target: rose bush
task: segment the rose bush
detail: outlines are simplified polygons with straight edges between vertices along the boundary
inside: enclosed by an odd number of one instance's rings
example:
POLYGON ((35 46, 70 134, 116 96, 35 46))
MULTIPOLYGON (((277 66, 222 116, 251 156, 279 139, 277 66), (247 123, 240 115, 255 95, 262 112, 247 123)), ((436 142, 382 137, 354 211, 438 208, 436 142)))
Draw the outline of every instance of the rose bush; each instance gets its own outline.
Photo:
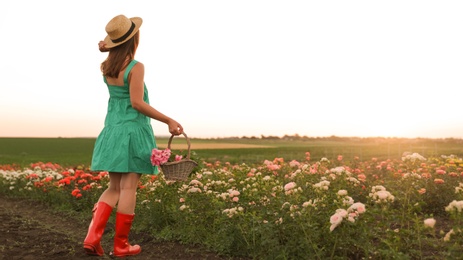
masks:
MULTIPOLYGON (((306 161, 285 161, 281 158, 266 160, 259 164, 233 164, 218 161, 213 163, 204 162, 185 182, 166 181, 161 174, 154 176, 143 175, 139 184, 136 213, 139 217, 133 227, 154 234, 159 238, 180 240, 186 243, 201 243, 215 251, 229 255, 259 258, 323 259, 327 258, 358 259, 363 258, 382 259, 401 258, 422 259, 459 257, 463 252, 462 230, 463 172, 461 159, 454 156, 444 156, 433 158, 425 158, 416 153, 406 154, 401 158, 382 161, 376 159, 347 162, 340 155, 333 159, 323 158, 319 161, 310 161, 310 153, 306 153, 306 161)), ((83 166, 67 169, 53 163, 36 163, 26 168, 10 165, 0 166, 0 192, 14 196, 22 196, 44 201, 67 210, 90 211, 93 203, 107 185, 109 179, 106 172, 91 172, 83 166)))

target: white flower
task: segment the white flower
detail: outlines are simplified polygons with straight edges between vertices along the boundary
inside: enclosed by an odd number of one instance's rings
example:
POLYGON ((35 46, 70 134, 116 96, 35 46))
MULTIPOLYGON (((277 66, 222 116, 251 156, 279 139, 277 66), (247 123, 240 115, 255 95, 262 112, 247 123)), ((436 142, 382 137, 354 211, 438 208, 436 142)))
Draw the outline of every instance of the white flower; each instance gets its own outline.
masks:
POLYGON ((448 212, 462 212, 463 210, 463 201, 458 201, 454 200, 444 209, 448 212))
POLYGON ((326 180, 322 180, 322 181, 313 185, 313 186, 315 189, 324 190, 328 190, 329 188, 330 182, 326 180))
POLYGON ((452 228, 448 233, 447 232, 445 236, 444 236, 443 240, 447 242, 450 241, 451 236, 456 233, 454 231, 452 228))
POLYGON ((381 200, 385 200, 389 197, 390 193, 387 191, 380 191, 376 192, 376 197, 381 200))
POLYGON ((372 193, 374 193, 378 191, 385 191, 386 189, 385 187, 381 185, 376 185, 378 186, 373 186, 371 190, 372 193))
POLYGON ((369 194, 369 195, 375 202, 376 203, 381 203, 392 202, 396 199, 395 198, 390 192, 386 191, 384 187, 380 186, 379 187, 379 188, 380 189, 375 191, 375 187, 378 187, 378 186, 376 186, 372 188, 372 193, 369 194))
POLYGON ((317 204, 320 201, 317 199, 313 199, 315 200, 310 200, 303 203, 302 206, 304 208, 311 206, 312 207, 316 208, 317 204))
POLYGON ((457 187, 455 187, 455 193, 463 193, 463 183, 459 183, 459 186, 457 187))
POLYGON ((201 186, 202 188, 203 184, 199 181, 194 179, 195 180, 191 180, 189 184, 189 185, 194 186, 201 186))
POLYGON ((329 171, 333 173, 334 173, 338 175, 341 175, 345 170, 345 168, 341 166, 335 168, 333 168, 329 171))
POLYGON ((353 198, 349 196, 345 196, 342 200, 343 205, 352 205, 354 202, 353 198))
POLYGON ((414 162, 419 160, 420 161, 425 161, 426 159, 426 158, 417 153, 410 154, 409 152, 405 152, 402 157, 402 161, 409 161, 414 162))
POLYGON ((436 221, 434 218, 429 218, 424 220, 424 225, 427 227, 434 228, 436 221))
POLYGON ((190 188, 187 192, 188 193, 201 193, 201 189, 194 187, 190 188))

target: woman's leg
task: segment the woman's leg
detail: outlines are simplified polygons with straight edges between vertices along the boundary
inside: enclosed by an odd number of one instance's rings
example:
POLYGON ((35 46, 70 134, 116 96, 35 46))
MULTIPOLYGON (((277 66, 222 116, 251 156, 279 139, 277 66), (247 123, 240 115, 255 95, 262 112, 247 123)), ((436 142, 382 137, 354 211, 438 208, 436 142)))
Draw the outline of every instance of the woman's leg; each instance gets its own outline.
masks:
POLYGON ((119 201, 117 207, 117 212, 124 214, 134 214, 136 202, 136 194, 139 182, 140 176, 142 175, 135 173, 128 173, 126 174, 122 174, 120 182, 120 192, 119 201))
POLYGON ((125 174, 117 173, 109 173, 110 179, 109 186, 101 195, 99 199, 99 202, 104 202, 112 207, 115 207, 119 199, 120 195, 120 187, 122 176, 125 174))

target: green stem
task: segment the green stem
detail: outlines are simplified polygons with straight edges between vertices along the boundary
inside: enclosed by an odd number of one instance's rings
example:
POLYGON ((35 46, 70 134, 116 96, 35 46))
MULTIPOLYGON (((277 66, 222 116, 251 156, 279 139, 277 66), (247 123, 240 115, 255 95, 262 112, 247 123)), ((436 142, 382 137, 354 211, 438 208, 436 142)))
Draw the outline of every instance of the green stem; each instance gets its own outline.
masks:
POLYGON ((332 260, 335 254, 335 250, 337 245, 338 239, 338 235, 336 235, 335 242, 333 246, 332 252, 331 254, 331 258, 332 260))
POLYGON ((302 224, 303 223, 299 223, 306 239, 307 241, 312 247, 316 255, 317 259, 321 259, 321 257, 320 257, 318 248, 316 247, 316 243, 313 243, 311 237, 307 234, 306 230, 302 224))

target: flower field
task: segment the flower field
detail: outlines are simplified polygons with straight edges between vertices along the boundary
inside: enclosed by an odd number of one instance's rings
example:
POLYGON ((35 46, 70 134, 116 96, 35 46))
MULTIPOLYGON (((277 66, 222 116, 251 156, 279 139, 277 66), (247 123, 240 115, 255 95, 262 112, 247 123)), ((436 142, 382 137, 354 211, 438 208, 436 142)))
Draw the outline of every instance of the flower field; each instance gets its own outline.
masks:
MULTIPOLYGON (((459 259, 463 253, 463 160, 454 155, 444 155, 434 158, 426 158, 416 153, 404 153, 401 158, 385 160, 371 159, 345 161, 342 155, 313 161, 308 151, 304 160, 299 161, 276 158, 251 165, 222 162, 200 162, 200 167, 184 182, 165 181, 162 174, 155 176, 142 176, 139 186, 134 229, 143 230, 165 240, 179 240, 185 243, 199 243, 219 253, 230 256, 240 256, 261 259, 459 259)), ((38 162, 25 168, 14 165, 0 165, 0 192, 13 196, 33 198, 68 211, 90 214, 92 206, 108 183, 108 172, 92 172, 83 166, 65 168, 56 164, 38 162)))

